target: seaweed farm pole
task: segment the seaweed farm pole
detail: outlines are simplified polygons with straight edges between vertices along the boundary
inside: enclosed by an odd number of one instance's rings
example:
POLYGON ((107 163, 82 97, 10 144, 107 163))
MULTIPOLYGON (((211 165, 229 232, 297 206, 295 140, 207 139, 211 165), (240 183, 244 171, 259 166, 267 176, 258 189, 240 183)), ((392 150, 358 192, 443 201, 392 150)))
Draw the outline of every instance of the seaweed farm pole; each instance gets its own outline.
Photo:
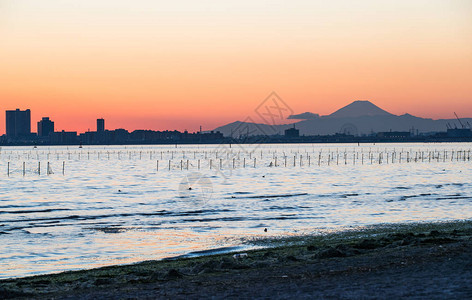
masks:
POLYGON ((200 170, 200 159, 198 159, 198 170, 200 170))
POLYGON ((41 169, 40 165, 41 165, 39 161, 38 163, 38 175, 42 174, 41 173, 41 169))
POLYGON ((243 161, 243 168, 245 168, 246 164, 246 159, 244 156, 243 161))
POLYGON ((23 176, 25 176, 25 162, 23 162, 23 176))
POLYGON ((169 172, 171 169, 171 160, 169 160, 168 166, 169 172))
POLYGON ((256 168, 256 158, 254 158, 254 168, 256 168))
POLYGON ((63 163, 62 174, 65 175, 65 161, 63 161, 63 163))
POLYGON ((7 165, 7 175, 9 178, 10 166, 10 162, 8 162, 7 165))
POLYGON ((157 160, 156 163, 156 171, 159 171, 159 160, 157 160))

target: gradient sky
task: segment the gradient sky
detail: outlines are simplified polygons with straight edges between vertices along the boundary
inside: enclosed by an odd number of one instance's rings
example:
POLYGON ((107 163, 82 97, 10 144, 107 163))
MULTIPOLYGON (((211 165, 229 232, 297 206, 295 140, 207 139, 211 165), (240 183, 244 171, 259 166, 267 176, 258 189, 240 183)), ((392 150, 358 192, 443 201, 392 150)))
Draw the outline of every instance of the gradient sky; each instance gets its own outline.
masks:
POLYGON ((41 117, 48 116, 55 122, 57 130, 95 130, 95 118, 105 117, 107 128, 197 130, 201 124, 204 130, 255 115, 254 110, 272 91, 276 91, 296 113, 308 111, 321 114, 328 114, 357 99, 369 100, 395 114, 409 113, 430 118, 453 118, 453 111, 464 117, 472 117, 472 0, 361 0, 357 1, 345 0, 266 0, 177 0, 169 1, 147 0, 0 0, 0 135, 5 131, 5 109, 32 109, 32 129, 41 117))

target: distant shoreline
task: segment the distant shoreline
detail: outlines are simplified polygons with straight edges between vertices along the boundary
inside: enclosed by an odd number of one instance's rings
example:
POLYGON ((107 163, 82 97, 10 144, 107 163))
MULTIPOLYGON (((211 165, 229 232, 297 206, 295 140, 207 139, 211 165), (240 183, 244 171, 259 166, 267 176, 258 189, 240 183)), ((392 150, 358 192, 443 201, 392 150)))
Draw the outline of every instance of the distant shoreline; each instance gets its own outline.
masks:
POLYGON ((372 144, 403 143, 472 143, 472 138, 446 138, 442 139, 432 138, 389 139, 380 139, 358 138, 349 139, 345 138, 321 139, 313 139, 301 137, 296 139, 285 139, 253 138, 242 140, 227 139, 219 141, 203 142, 187 141, 189 142, 179 141, 170 141, 148 142, 131 141, 126 143, 72 143, 68 144, 48 143, 0 143, 0 147, 19 146, 74 146, 130 146, 134 145, 139 146, 166 145, 170 145, 174 146, 181 145, 217 145, 221 144, 232 145, 243 144, 241 145, 252 144, 372 144))
POLYGON ((392 297, 463 297, 472 295, 472 220, 449 222, 370 226, 366 228, 318 236, 305 236, 256 240, 255 244, 270 246, 261 250, 246 251, 238 254, 233 253, 172 260, 150 261, 129 265, 105 267, 91 270, 65 272, 57 274, 0 280, 0 294, 5 298, 152 298, 160 297, 195 298, 213 297, 220 298, 251 298, 324 297, 373 298, 392 297))

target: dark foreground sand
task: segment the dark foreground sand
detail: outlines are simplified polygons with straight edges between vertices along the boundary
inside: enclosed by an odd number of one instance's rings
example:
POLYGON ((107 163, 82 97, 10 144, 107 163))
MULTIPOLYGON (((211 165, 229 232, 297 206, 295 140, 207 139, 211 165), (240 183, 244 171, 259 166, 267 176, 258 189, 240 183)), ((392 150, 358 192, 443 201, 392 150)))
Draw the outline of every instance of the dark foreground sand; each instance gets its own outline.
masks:
POLYGON ((219 255, 171 261, 155 261, 126 266, 120 266, 50 275, 0 281, 0 298, 93 299, 200 298, 383 298, 419 298, 423 299, 448 298, 472 298, 472 222, 455 222, 451 223, 375 227, 361 231, 348 232, 317 237, 302 237, 265 242, 285 244, 276 248, 247 252, 247 257, 234 258, 233 254, 219 255))

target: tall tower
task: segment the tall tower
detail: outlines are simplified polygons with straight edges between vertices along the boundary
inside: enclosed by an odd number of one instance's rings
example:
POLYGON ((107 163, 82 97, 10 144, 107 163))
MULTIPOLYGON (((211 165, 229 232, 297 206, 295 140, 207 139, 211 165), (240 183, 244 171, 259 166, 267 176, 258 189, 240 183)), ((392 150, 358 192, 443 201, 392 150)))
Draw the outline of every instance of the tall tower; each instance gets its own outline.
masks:
POLYGON ((29 109, 22 111, 19 109, 14 110, 6 110, 6 132, 7 138, 11 139, 15 139, 27 137, 31 136, 31 113, 29 109))
POLYGON ((98 119, 97 120, 97 132, 104 132, 105 130, 105 120, 102 118, 98 119))
POLYGON ((42 120, 37 123, 37 128, 38 136, 41 137, 47 137, 52 132, 54 132, 54 122, 49 119, 49 117, 43 117, 42 120))

